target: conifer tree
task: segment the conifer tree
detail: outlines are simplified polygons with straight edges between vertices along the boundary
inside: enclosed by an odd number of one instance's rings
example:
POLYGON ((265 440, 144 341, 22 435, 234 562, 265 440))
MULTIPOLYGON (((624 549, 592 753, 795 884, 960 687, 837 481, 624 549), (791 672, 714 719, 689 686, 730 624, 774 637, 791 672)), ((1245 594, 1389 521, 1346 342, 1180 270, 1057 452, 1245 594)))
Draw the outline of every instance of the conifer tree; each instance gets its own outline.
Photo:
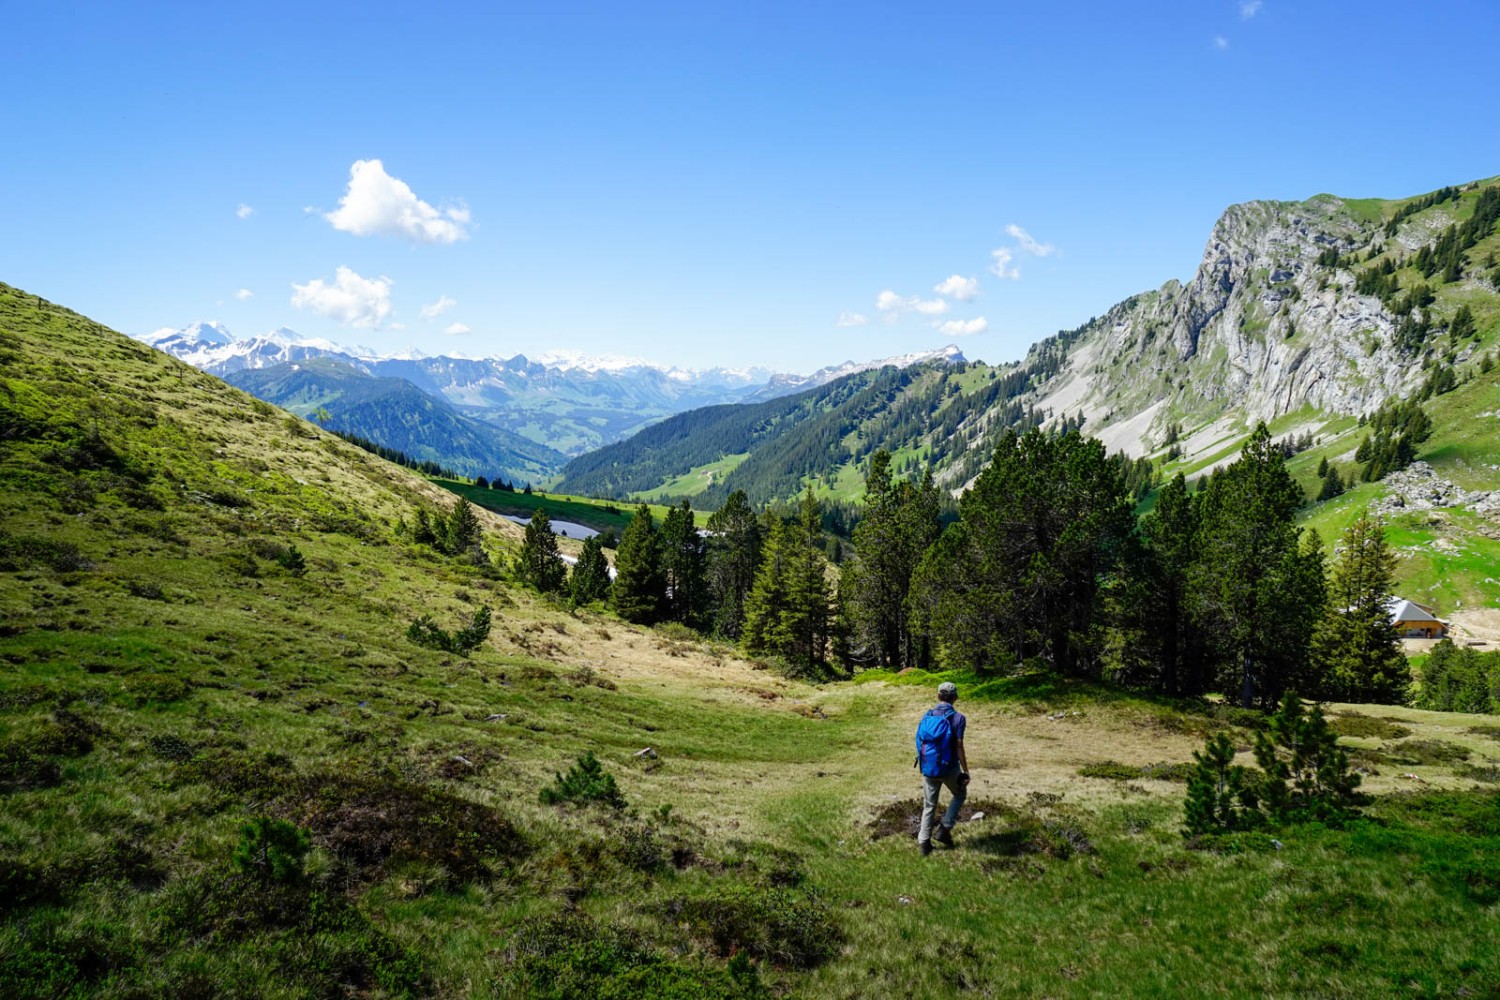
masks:
POLYGON ((616 576, 611 589, 611 601, 617 613, 626 620, 638 624, 650 624, 659 620, 665 598, 665 585, 661 562, 661 546, 650 508, 642 503, 623 533, 616 555, 616 576))
POLYGON ((1157 640, 1161 688, 1169 695, 1199 695, 1205 693, 1204 650, 1200 631, 1191 617, 1189 589, 1198 546, 1198 511, 1181 472, 1159 491, 1154 509, 1140 521, 1141 536, 1146 548, 1148 587, 1153 613, 1146 617, 1145 631, 1157 640))
POLYGON ((747 602, 743 644, 751 654, 768 653, 781 656, 795 666, 818 671, 825 665, 831 634, 832 602, 826 562, 821 543, 821 508, 808 485, 795 521, 788 523, 774 522, 764 547, 761 565, 747 602))
POLYGON ((943 574, 931 563, 921 575, 925 586, 936 587, 938 594, 922 594, 919 601, 930 607, 936 637, 950 660, 968 665, 988 665, 1040 655, 1062 674, 1086 674, 1098 671, 1103 587, 1118 566, 1134 525, 1120 464, 1107 459, 1101 443, 1074 432, 1055 436, 1033 429, 1020 437, 1011 432, 1001 441, 990 464, 960 501, 962 524, 960 562, 943 574))
POLYGON ((788 603, 791 552, 790 529, 779 517, 771 518, 761 549, 761 557, 752 586, 744 603, 744 617, 742 633, 742 644, 748 653, 781 652, 789 643, 781 628, 788 603))
POLYGON ((585 605, 608 598, 610 586, 608 565, 599 536, 595 535, 584 540, 582 551, 569 577, 568 586, 570 603, 576 607, 585 605))
POLYGON ((663 523, 660 537, 666 597, 662 618, 696 627, 701 621, 706 606, 705 577, 705 545, 697 530, 690 501, 685 498, 680 505, 670 509, 663 523))
POLYGON ((761 559, 761 550, 764 533, 742 490, 735 490, 727 499, 722 507, 710 517, 708 525, 707 582, 712 610, 712 626, 715 633, 731 640, 738 640, 743 632, 746 600, 754 584, 761 559))
POLYGON ((1365 511, 1345 532, 1332 576, 1329 606, 1312 639, 1312 654, 1318 685, 1314 690, 1328 700, 1404 704, 1410 684, 1410 670, 1388 611, 1396 560, 1385 540, 1383 523, 1365 511))
POLYGON ((929 470, 920 485, 891 479, 889 453, 881 449, 872 456, 866 483, 864 516, 853 533, 857 560, 844 566, 840 592, 847 594, 847 613, 851 629, 852 656, 884 667, 917 665, 923 645, 910 628, 908 601, 912 578, 922 557, 939 533, 939 498, 929 470))
POLYGON ((1199 559, 1194 565, 1192 589, 1196 615, 1209 631, 1227 668, 1223 681, 1224 693, 1237 695, 1244 708, 1276 700, 1292 678, 1302 672, 1309 633, 1321 612, 1321 549, 1300 549, 1295 517, 1302 493, 1285 469, 1283 456, 1263 422, 1253 432, 1236 462, 1212 476, 1199 494, 1199 559))
POLYGON ((1318 501, 1326 501, 1337 497, 1345 491, 1345 485, 1336 467, 1329 465, 1323 474, 1323 478, 1317 498, 1318 501))
POLYGON ((464 497, 457 497, 444 526, 441 540, 444 551, 451 555, 462 555, 478 548, 480 535, 480 525, 471 503, 464 497))
POLYGON ((541 508, 535 508, 526 527, 522 549, 517 566, 517 575, 523 582, 531 585, 544 594, 562 591, 568 570, 560 556, 556 539, 551 529, 549 515, 541 508))

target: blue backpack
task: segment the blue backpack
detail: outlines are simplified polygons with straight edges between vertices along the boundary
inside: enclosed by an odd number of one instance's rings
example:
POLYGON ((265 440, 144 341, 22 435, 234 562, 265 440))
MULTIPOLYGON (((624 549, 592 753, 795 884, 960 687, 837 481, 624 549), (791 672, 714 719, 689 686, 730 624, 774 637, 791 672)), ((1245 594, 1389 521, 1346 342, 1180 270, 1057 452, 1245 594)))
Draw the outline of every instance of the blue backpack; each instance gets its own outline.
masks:
POLYGON ((930 709, 921 720, 916 730, 915 739, 917 755, 916 765, 924 776, 936 778, 945 774, 953 767, 955 760, 955 731, 952 721, 955 711, 950 706, 947 712, 939 712, 938 708, 930 709))

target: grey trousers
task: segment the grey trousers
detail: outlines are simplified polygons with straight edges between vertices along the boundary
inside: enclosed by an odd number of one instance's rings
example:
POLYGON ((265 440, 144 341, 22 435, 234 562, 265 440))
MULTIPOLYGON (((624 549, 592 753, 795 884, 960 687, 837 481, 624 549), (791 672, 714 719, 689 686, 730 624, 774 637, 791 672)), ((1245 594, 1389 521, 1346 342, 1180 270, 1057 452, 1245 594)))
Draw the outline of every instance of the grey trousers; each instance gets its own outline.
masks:
POLYGON ((956 823, 959 811, 966 797, 966 788, 961 779, 961 771, 955 767, 950 773, 936 778, 923 776, 924 788, 924 805, 918 837, 919 843, 926 843, 931 839, 933 823, 938 808, 941 789, 946 786, 952 795, 942 825, 950 828, 956 823))

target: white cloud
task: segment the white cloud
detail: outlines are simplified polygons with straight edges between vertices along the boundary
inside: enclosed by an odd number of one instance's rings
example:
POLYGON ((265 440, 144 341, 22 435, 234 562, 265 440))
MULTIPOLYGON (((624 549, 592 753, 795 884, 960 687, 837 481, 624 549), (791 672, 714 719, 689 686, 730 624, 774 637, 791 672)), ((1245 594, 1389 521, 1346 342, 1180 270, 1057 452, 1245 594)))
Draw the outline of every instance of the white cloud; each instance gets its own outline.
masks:
POLYGON ((456 300, 444 295, 440 295, 439 299, 432 303, 422 306, 420 310, 420 316, 425 320, 432 320, 457 304, 456 300))
POLYGON ((876 300, 876 308, 887 315, 887 322, 893 321, 896 316, 907 311, 914 311, 927 315, 942 315, 950 309, 949 303, 942 299, 923 300, 916 296, 905 298, 888 289, 878 293, 876 300))
POLYGON ((957 301, 964 302, 971 301, 979 295, 979 283, 977 278, 971 277, 965 277, 955 274, 934 286, 933 291, 941 296, 949 297, 957 301))
POLYGON ((465 324, 455 322, 444 328, 443 333, 450 335, 461 335, 471 333, 471 328, 465 324))
POLYGON ((306 308, 346 326, 369 328, 377 327, 391 314, 390 289, 393 283, 389 278, 383 276, 371 279, 364 278, 346 266, 338 266, 334 280, 331 284, 321 279, 314 279, 304 284, 293 284, 292 306, 306 308))
POLYGON ((845 311, 840 313, 836 323, 837 327, 854 327, 863 326, 868 323, 868 318, 863 314, 855 312, 845 311))
POLYGON ((991 251, 993 262, 989 269, 990 273, 1002 278, 1014 280, 1020 277, 1019 268, 1012 264, 1014 254, 1010 249, 1001 247, 991 251))
POLYGON ((1259 12, 1263 5, 1262 0, 1244 0, 1239 5, 1239 11, 1242 20, 1249 20, 1255 17, 1259 12))
POLYGON ((234 293, 234 298, 241 301, 246 301, 253 297, 254 293, 250 290, 246 288, 241 288, 234 293))
POLYGON ((966 320, 956 319, 934 324, 934 327, 945 335, 957 337, 977 334, 985 331, 988 326, 987 320, 984 316, 966 320))
POLYGON ((236 217, 242 220, 246 219, 255 211, 252 207, 244 203, 240 203, 236 210, 236 217))
POLYGON ((1229 46, 1229 42, 1227 38, 1222 35, 1216 35, 1213 40, 1213 44, 1216 49, 1220 51, 1228 50, 1229 46))
POLYGON ((1016 280, 1020 277, 1018 257, 1024 256, 1045 257, 1050 256, 1057 252, 1054 245, 1042 242, 1032 237, 1030 233, 1015 223, 1006 225, 1006 232, 1017 242, 1015 247, 1000 247, 991 251, 992 262, 989 272, 1003 279, 1016 280))
POLYGON ((1053 245, 1041 243, 1033 238, 1028 232, 1018 225, 1013 223, 1006 226, 1007 233, 1016 239, 1022 251, 1029 255, 1040 257, 1050 256, 1056 249, 1053 245))
POLYGON ((358 236, 387 235, 404 237, 419 243, 451 244, 468 236, 465 226, 470 222, 469 210, 462 206, 440 210, 418 198, 405 182, 387 174, 380 159, 356 161, 351 167, 349 186, 337 210, 324 216, 335 228, 358 236))

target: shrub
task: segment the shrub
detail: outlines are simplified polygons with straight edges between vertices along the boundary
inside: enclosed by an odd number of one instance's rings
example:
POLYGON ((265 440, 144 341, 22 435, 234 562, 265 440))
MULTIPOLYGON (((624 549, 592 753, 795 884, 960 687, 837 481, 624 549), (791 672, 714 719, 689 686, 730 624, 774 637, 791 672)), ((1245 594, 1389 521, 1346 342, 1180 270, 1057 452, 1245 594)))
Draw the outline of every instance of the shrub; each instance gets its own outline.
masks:
POLYGON ((441 864, 459 880, 482 881, 493 875, 495 865, 522 855, 526 846, 510 822, 494 809, 434 787, 391 776, 326 773, 298 779, 277 810, 311 832, 315 843, 360 869, 379 870, 389 863, 408 861, 441 864))
POLYGON ((488 606, 482 606, 474 612, 468 623, 456 631, 451 633, 437 625, 430 615, 422 615, 410 624, 406 633, 408 639, 421 646, 465 655, 482 644, 488 637, 491 631, 492 613, 488 606))
POLYGON ((651 998, 694 998, 698 1000, 731 1000, 766 997, 754 968, 742 958, 723 969, 670 956, 650 948, 636 933, 598 922, 576 912, 526 921, 511 933, 504 952, 506 968, 494 992, 499 996, 540 1000, 569 1000, 586 997, 596 1000, 647 1000, 651 998))
POLYGON ((1329 727, 1337 735, 1342 737, 1363 738, 1398 739, 1410 735, 1411 729, 1386 719, 1380 719, 1354 713, 1342 713, 1329 720, 1329 727))
POLYGON ((604 771, 602 765, 591 750, 579 757, 566 774, 555 775, 553 783, 541 790, 540 799, 543 804, 558 804, 569 802, 582 804, 597 803, 616 809, 623 809, 626 804, 613 776, 604 771))
POLYGON ((306 832, 289 822, 260 815, 241 826, 239 841, 231 858, 236 869, 273 882, 288 883, 300 882, 303 877, 305 859, 312 845, 306 832))
POLYGON ((291 575, 301 577, 306 573, 307 567, 305 558, 294 545, 289 547, 276 558, 276 562, 291 575))
POLYGON ((736 883, 720 883, 703 897, 675 899, 665 904, 664 910, 722 957, 742 952, 783 967, 807 969, 814 967, 836 954, 844 936, 829 907, 813 893, 781 888, 762 888, 736 883))

